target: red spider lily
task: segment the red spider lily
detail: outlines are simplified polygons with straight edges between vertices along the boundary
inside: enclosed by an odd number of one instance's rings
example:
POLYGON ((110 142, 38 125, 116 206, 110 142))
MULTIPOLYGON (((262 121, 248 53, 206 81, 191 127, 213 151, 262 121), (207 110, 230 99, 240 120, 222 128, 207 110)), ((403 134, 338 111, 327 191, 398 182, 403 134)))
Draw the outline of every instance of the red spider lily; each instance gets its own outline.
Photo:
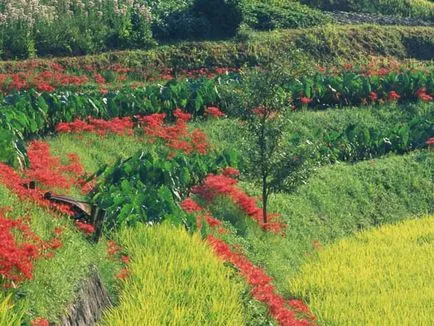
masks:
POLYGON ((267 275, 263 270, 253 264, 245 257, 239 253, 235 253, 231 250, 230 246, 221 240, 209 234, 207 239, 214 251, 220 258, 233 264, 245 278, 252 287, 252 293, 254 298, 266 304, 271 315, 277 320, 280 325, 315 325, 314 316, 309 310, 301 301, 296 304, 291 300, 297 313, 303 313, 304 319, 297 319, 295 312, 290 310, 291 305, 287 304, 284 298, 277 294, 272 284, 272 278, 267 275))
POLYGON ((127 268, 122 268, 118 274, 115 276, 120 279, 125 279, 127 278, 129 273, 127 268))
POLYGON ((107 252, 109 256, 113 256, 120 252, 123 249, 120 246, 113 241, 111 240, 110 239, 107 243, 108 249, 107 247, 107 252))
POLYGON ((55 88, 47 83, 39 83, 36 87, 37 90, 43 92, 52 92, 56 89, 55 88))
POLYGON ((192 193, 199 195, 208 202, 213 201, 217 195, 223 195, 227 196, 249 216, 256 220, 260 224, 263 229, 275 232, 281 232, 286 227, 284 223, 274 221, 278 215, 277 214, 271 215, 268 218, 269 222, 265 224, 263 222, 261 208, 257 206, 256 199, 249 196, 241 190, 235 187, 237 180, 224 175, 216 175, 210 174, 203 180, 202 185, 192 187, 192 193))
POLYGON ((39 206, 52 209, 68 215, 74 215, 69 206, 61 204, 54 203, 50 201, 44 199, 45 192, 38 189, 29 189, 23 185, 28 183, 29 180, 18 175, 12 168, 5 164, 0 163, 0 182, 4 185, 21 199, 24 200, 28 200, 35 203, 39 206))
POLYGON ((307 105, 312 102, 312 99, 307 97, 300 97, 300 101, 303 105, 307 105))
POLYGON ((391 101, 395 101, 399 100, 401 96, 395 91, 390 91, 388 94, 388 99, 391 101))
POLYGON ((430 146, 434 145, 434 137, 431 137, 424 143, 430 146))
POLYGON ((96 73, 94 76, 96 83, 101 84, 105 83, 106 82, 105 78, 101 75, 102 74, 96 73))
POLYGON ((32 278, 33 265, 33 261, 41 257, 48 258, 54 252, 48 252, 43 255, 43 251, 50 250, 54 250, 61 247, 61 243, 58 238, 54 238, 49 241, 43 241, 31 230, 25 219, 19 219, 15 220, 7 219, 3 214, 2 210, 0 210, 0 275, 4 277, 9 281, 18 282, 32 278))
POLYGON ((218 118, 226 115, 217 107, 208 107, 205 111, 207 114, 213 117, 218 118))
POLYGON ((130 262, 130 257, 126 255, 123 255, 121 258, 121 262, 125 264, 129 264, 130 262))
POLYGON ((31 321, 31 326, 49 326, 49 321, 47 319, 43 318, 40 317, 40 318, 35 319, 31 321))
POLYGON ((370 100, 373 102, 377 101, 378 100, 378 96, 375 92, 371 91, 369 95, 370 100))
POLYGON ((429 102, 434 100, 432 96, 426 93, 426 88, 420 88, 416 93, 417 96, 419 100, 426 102, 429 102))
POLYGON ((75 221, 75 226, 82 232, 86 235, 87 235, 91 234, 95 232, 95 229, 93 225, 89 224, 79 221, 75 221))
POLYGON ((229 177, 236 177, 240 175, 240 171, 232 167, 227 167, 223 169, 222 172, 223 175, 229 177))
POLYGON ((193 213, 204 210, 203 209, 203 208, 193 200, 190 198, 186 198, 188 199, 184 199, 181 203, 181 207, 188 213, 193 213))

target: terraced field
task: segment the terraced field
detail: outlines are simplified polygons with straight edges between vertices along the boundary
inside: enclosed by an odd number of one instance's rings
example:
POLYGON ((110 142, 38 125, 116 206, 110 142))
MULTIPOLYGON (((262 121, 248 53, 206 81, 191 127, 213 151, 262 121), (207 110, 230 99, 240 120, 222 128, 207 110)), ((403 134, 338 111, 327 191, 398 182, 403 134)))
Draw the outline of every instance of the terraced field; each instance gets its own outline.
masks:
POLYGON ((6 1, 0 9, 0 97, 0 325, 62 325, 67 319, 89 325, 382 325, 432 325, 433 260, 434 168, 434 33, 431 1, 414 1, 405 6, 402 1, 313 1, 192 1, 108 1, 104 4, 75 0, 70 3, 37 2, 38 14, 25 3, 6 1), (336 21, 335 11, 393 20, 395 26, 351 25, 336 21))

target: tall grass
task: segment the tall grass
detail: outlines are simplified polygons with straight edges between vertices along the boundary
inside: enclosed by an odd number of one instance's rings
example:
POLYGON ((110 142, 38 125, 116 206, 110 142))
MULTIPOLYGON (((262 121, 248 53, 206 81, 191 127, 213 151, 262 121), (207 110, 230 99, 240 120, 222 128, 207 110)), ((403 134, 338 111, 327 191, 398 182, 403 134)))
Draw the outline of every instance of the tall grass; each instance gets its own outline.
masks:
POLYGON ((322 250, 305 264, 298 275, 291 281, 289 286, 292 292, 305 298, 319 319, 320 324, 329 325, 434 325, 433 307, 434 295, 434 215, 420 219, 408 221, 392 226, 386 226, 344 239, 322 250))
POLYGON ((125 287, 120 299, 120 305, 108 312, 100 324, 105 325, 243 325, 243 312, 240 299, 243 287, 234 277, 233 272, 222 264, 202 241, 198 235, 191 236, 184 230, 164 224, 152 227, 139 224, 135 229, 124 229, 119 236, 121 244, 125 247, 131 258, 130 271, 130 277, 125 283, 125 287))
POLYGON ((7 295, 7 296, 1 292, 0 293, 0 325, 5 326, 20 326, 24 312, 22 308, 20 308, 13 310, 12 309, 14 306, 11 301, 11 295, 7 295))

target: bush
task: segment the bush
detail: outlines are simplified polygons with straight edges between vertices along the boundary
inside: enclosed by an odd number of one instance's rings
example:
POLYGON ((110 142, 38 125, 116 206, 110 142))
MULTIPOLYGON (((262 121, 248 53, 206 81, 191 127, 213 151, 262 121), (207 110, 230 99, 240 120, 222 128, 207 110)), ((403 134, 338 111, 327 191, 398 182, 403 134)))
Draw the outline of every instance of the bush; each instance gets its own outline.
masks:
POLYGON ((82 55, 110 49, 139 48, 147 48, 154 44, 152 37, 150 21, 151 17, 148 8, 136 0, 132 2, 124 0, 119 1, 111 0, 97 3, 85 0, 74 0, 68 3, 59 2, 52 0, 41 3, 19 2, 8 0, 0 7, 0 25, 2 52, 2 58, 25 58, 37 55, 82 55))
POLYGON ((285 28, 304 28, 331 22, 331 18, 317 10, 310 8, 309 7, 296 2, 285 2, 281 4, 274 4, 267 2, 247 2, 243 7, 244 23, 253 28, 259 30, 269 30, 285 28))
POLYGON ((434 238, 434 216, 431 216, 357 234, 321 250, 304 265, 297 276, 291 281, 289 287, 293 293, 307 299, 320 324, 329 325, 378 325, 382 324, 403 325, 409 322, 416 325, 430 325, 434 323, 431 304, 434 299, 434 284, 431 279, 434 268, 434 253, 432 249, 434 238))
POLYGON ((166 224, 153 227, 143 225, 122 230, 119 237, 120 241, 130 256, 131 262, 129 266, 131 273, 130 279, 127 281, 118 306, 108 311, 101 324, 106 325, 173 325, 243 325, 245 319, 240 299, 245 287, 236 279, 234 274, 219 261, 197 234, 191 236, 184 230, 166 224))
POLYGON ((338 10, 371 13, 378 13, 423 19, 434 21, 434 3, 424 0, 312 0, 302 0, 304 3, 328 10, 338 10))
POLYGON ((240 6, 240 0, 195 0, 192 10, 194 13, 204 17, 209 23, 208 37, 229 37, 234 36, 242 20, 242 12, 240 6))

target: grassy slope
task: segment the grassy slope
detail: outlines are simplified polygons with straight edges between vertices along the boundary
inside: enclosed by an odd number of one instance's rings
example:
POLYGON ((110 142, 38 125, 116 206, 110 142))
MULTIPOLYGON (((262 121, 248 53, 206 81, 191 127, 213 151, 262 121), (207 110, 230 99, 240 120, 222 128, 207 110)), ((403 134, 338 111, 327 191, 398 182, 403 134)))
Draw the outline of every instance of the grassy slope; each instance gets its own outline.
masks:
POLYGON ((100 324, 105 325, 161 325, 165 324, 176 325, 243 325, 245 320, 241 303, 241 295, 244 290, 244 286, 241 281, 235 278, 234 272, 224 266, 214 255, 208 246, 204 244, 197 234, 191 236, 185 231, 168 225, 164 225, 152 227, 141 225, 134 229, 125 229, 119 233, 119 242, 125 247, 131 258, 131 277, 125 284, 124 290, 120 300, 120 305, 109 312, 100 324))
MULTIPOLYGON (((288 281, 297 271, 307 256, 315 250, 314 241, 325 244, 360 230, 395 222, 414 216, 430 213, 434 211, 433 179, 434 153, 417 152, 404 156, 392 156, 372 161, 361 162, 354 165, 338 164, 321 168, 310 178, 308 184, 302 186, 293 194, 275 194, 270 199, 270 212, 279 212, 288 225, 285 237, 263 232, 255 224, 247 219, 246 226, 239 228, 239 238, 229 237, 228 241, 243 244, 252 261, 266 268, 275 279, 275 283, 281 290, 285 289, 288 281)), ((244 217, 238 209, 223 201, 213 207, 214 216, 233 221, 238 221, 244 217)), ((251 194, 258 194, 259 190, 245 183, 251 194)))
POLYGON ((43 317, 53 321, 63 314, 68 304, 72 302, 81 279, 86 276, 90 265, 96 265, 109 291, 113 296, 117 286, 114 276, 120 268, 117 263, 105 259, 107 247, 104 240, 96 245, 90 244, 72 224, 69 219, 55 217, 45 210, 32 204, 21 201, 16 196, 0 185, 0 200, 2 207, 11 207, 9 218, 16 218, 27 216, 31 217, 31 229, 43 239, 51 239, 54 228, 58 226, 66 227, 61 238, 63 246, 57 250, 53 259, 41 259, 36 261, 32 280, 23 282, 17 290, 11 290, 16 299, 24 297, 26 309, 26 318, 43 317))
MULTIPOLYGON (((48 59, 42 59, 41 62, 59 62, 67 68, 73 69, 78 66, 82 67, 87 64, 93 64, 97 67, 110 65, 117 62, 129 67, 176 68, 191 68, 225 66, 233 67, 246 64, 253 65, 260 64, 270 54, 269 47, 273 56, 279 56, 279 60, 294 60, 293 49, 305 54, 316 62, 325 61, 348 60, 354 62, 358 60, 365 60, 368 55, 385 56, 391 55, 400 58, 413 58, 425 60, 434 60, 434 27, 412 27, 363 25, 359 26, 340 26, 328 25, 314 28, 251 33, 246 40, 191 42, 182 42, 171 45, 163 45, 147 51, 130 51, 110 52, 92 56, 48 59), (290 57, 284 56, 286 52, 290 57)), ((6 69, 15 62, 0 62, 0 70, 6 69)))
POLYGON ((410 323, 414 325, 433 325, 432 305, 434 301, 434 249, 434 216, 431 216, 360 233, 340 241, 321 250, 304 265, 297 276, 290 283, 290 290, 306 299, 319 319, 321 325, 404 325, 410 323))

